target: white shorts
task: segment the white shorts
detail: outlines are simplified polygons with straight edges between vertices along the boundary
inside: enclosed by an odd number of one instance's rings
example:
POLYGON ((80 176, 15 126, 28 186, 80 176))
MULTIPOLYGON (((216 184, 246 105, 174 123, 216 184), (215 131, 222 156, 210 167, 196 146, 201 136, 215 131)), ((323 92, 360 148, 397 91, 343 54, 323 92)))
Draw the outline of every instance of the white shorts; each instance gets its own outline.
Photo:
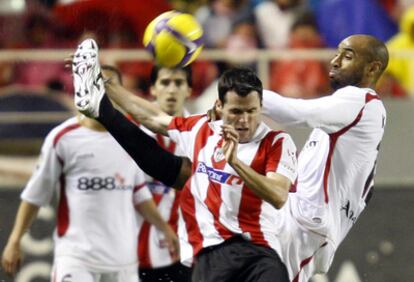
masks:
POLYGON ((51 282, 135 282, 139 281, 139 278, 137 269, 137 265, 129 266, 116 271, 97 271, 88 267, 88 266, 70 258, 56 258, 54 262, 51 277, 51 282))
POLYGON ((325 235, 329 227, 327 224, 327 208, 323 207, 319 208, 301 200, 296 194, 289 194, 289 198, 282 210, 283 228, 279 237, 281 241, 282 248, 281 257, 288 270, 290 279, 297 281, 309 281, 312 276, 316 273, 326 273, 331 265, 336 248, 332 241, 325 235))

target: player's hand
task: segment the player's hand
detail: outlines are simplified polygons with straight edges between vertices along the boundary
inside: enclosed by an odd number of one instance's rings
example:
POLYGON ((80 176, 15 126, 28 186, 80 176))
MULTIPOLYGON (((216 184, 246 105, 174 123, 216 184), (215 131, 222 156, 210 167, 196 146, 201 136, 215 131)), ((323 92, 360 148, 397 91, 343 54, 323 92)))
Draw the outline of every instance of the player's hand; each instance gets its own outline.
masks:
POLYGON ((1 264, 3 269, 6 274, 11 276, 14 277, 20 267, 21 261, 21 253, 20 244, 18 243, 8 243, 5 248, 2 255, 1 264))
POLYGON ((119 80, 114 72, 111 72, 111 75, 108 74, 108 72, 102 72, 102 73, 104 80, 105 86, 120 86, 121 84, 119 80))
POLYGON ((211 121, 221 120, 222 111, 220 106, 219 105, 219 100, 216 100, 216 101, 213 107, 207 111, 208 120, 211 121))
POLYGON ((224 140, 223 146, 222 149, 225 156, 226 160, 230 165, 234 164, 239 161, 238 160, 237 155, 237 151, 239 140, 239 135, 238 133, 233 126, 229 125, 222 125, 222 130, 221 134, 224 140))
POLYGON ((169 224, 168 226, 164 232, 165 238, 166 243, 173 261, 178 261, 179 259, 179 240, 176 234, 169 224))

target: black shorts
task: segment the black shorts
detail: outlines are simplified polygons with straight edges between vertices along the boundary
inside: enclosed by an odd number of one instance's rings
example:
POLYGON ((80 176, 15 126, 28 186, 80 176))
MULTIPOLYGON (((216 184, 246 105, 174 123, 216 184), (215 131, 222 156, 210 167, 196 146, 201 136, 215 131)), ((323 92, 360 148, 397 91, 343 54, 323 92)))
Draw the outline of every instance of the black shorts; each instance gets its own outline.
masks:
POLYGON ((191 282, 191 268, 185 266, 178 262, 169 266, 158 268, 139 268, 139 275, 141 282, 191 282))
POLYGON ((254 244, 244 239, 240 236, 236 236, 219 245, 205 248, 197 255, 193 269, 192 281, 195 282, 284 282, 289 282, 288 272, 277 253, 271 248, 254 244))

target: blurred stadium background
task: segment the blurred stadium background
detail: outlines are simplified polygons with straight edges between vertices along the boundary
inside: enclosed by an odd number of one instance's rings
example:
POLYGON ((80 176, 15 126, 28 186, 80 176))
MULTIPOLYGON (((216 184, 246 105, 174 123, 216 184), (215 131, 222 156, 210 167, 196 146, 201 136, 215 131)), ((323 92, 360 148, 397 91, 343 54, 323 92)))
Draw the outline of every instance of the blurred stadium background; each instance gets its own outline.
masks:
MULTIPOLYGON (((199 59, 193 65, 194 92, 187 106, 193 113, 204 112, 215 100, 215 80, 226 67, 233 65, 247 65, 257 70, 265 86, 292 97, 312 98, 325 95, 330 92, 326 69, 340 40, 353 33, 366 33, 375 35, 388 43, 391 53, 392 65, 381 82, 378 91, 384 99, 388 112, 388 121, 379 159, 374 197, 339 251, 329 275, 315 277, 314 282, 407 282, 414 281, 414 207, 414 152, 412 148, 414 139, 413 113, 414 103, 414 17, 414 0, 224 0, 184 1, 150 0, 83 0, 0 0, 0 250, 4 247, 12 225, 19 201, 19 194, 32 172, 44 137, 51 128, 73 114, 72 99, 73 88, 70 73, 64 69, 63 59, 74 50, 77 42, 88 36, 96 38, 102 49, 101 59, 104 63, 117 65, 123 73, 125 85, 137 94, 148 98, 148 79, 151 62, 149 54, 142 48, 141 37, 147 23, 159 13, 172 9, 193 13, 204 27, 206 47, 199 59)), ((43 208, 37 221, 23 241, 26 259, 14 282, 49 281, 53 247, 51 236, 55 218, 53 206, 43 208)), ((299 147, 303 144, 308 130, 288 129, 299 147)), ((14 281, 9 278, 0 270, 0 281, 14 281)))

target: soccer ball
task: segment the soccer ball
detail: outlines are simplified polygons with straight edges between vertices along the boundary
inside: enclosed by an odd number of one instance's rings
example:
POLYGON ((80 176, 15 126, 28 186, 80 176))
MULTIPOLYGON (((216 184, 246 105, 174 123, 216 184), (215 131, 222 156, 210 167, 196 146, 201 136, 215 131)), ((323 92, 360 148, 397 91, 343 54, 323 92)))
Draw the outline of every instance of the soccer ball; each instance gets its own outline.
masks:
POLYGON ((182 67, 187 65, 194 61, 200 53, 203 47, 202 39, 203 31, 200 25, 192 15, 175 11, 170 11, 162 14, 155 18, 146 28, 143 39, 143 43, 146 48, 150 50, 155 59, 156 63, 165 67, 182 67))

